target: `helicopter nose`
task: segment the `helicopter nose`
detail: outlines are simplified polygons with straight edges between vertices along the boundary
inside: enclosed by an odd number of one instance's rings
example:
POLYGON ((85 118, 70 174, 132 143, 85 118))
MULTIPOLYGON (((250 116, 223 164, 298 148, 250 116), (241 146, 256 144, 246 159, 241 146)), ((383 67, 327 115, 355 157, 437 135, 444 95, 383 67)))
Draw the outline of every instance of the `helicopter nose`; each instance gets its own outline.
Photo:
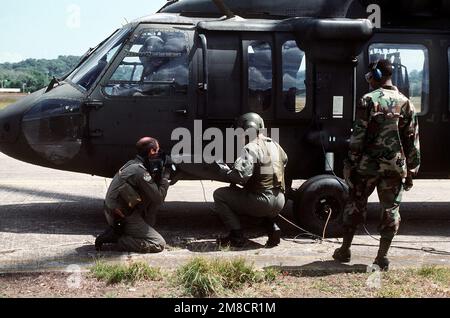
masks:
POLYGON ((19 136, 20 130, 21 121, 23 116, 23 112, 19 109, 10 106, 7 109, 0 111, 0 144, 2 145, 7 144, 11 144, 16 142, 19 136))
POLYGON ((22 119, 25 113, 33 104, 26 99, 24 99, 0 111, 0 151, 14 158, 19 158, 27 146, 27 142, 24 140, 22 132, 22 119))

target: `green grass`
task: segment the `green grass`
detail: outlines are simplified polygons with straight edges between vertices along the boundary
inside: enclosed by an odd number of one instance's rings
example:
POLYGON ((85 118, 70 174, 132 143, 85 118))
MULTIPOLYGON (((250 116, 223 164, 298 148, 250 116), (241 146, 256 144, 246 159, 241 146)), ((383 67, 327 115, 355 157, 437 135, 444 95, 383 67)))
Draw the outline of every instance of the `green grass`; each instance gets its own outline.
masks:
POLYGON ((431 279, 435 282, 443 284, 447 286, 450 286, 450 268, 447 268, 435 266, 424 266, 417 272, 420 276, 431 279))
POLYGON ((126 265, 122 264, 107 264, 103 262, 97 262, 90 270, 94 277, 100 280, 106 281, 110 285, 117 284, 123 282, 130 283, 134 283, 138 281, 157 281, 162 279, 162 274, 159 268, 155 268, 151 267, 147 264, 142 262, 137 262, 126 265))
POLYGON ((405 293, 403 289, 399 287, 391 287, 387 288, 383 288, 378 292, 376 293, 376 297, 379 298, 401 298, 405 293))
POLYGON ((184 287, 186 293, 195 297, 210 297, 219 295, 231 291, 235 291, 244 286, 256 283, 269 282, 275 280, 276 276, 278 272, 274 269, 270 269, 263 271, 255 270, 253 266, 246 263, 245 259, 224 260, 216 259, 212 260, 208 260, 204 258, 196 258, 191 261, 179 269, 176 273, 176 281, 184 287))
POLYGON ((267 282, 273 282, 281 275, 281 271, 278 269, 273 267, 269 267, 264 269, 264 280, 267 282))
POLYGON ((322 293, 332 293, 336 292, 336 287, 331 284, 324 279, 319 277, 317 277, 315 282, 312 285, 312 287, 322 293))

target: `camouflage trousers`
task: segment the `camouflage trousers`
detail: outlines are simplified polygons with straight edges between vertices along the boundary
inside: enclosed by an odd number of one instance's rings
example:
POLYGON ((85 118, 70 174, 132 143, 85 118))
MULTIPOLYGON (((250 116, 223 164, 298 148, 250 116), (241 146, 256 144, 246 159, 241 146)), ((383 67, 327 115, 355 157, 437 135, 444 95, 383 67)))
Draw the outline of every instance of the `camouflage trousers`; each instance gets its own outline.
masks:
POLYGON ((401 218, 399 210, 402 199, 403 189, 403 180, 401 176, 386 177, 384 176, 371 177, 363 176, 357 176, 353 183, 353 187, 350 191, 349 199, 344 209, 343 220, 344 227, 351 230, 355 230, 361 224, 365 223, 367 214, 367 207, 368 199, 375 189, 377 190, 381 206, 381 220, 378 229, 382 238, 392 240, 398 231, 401 222, 401 218))

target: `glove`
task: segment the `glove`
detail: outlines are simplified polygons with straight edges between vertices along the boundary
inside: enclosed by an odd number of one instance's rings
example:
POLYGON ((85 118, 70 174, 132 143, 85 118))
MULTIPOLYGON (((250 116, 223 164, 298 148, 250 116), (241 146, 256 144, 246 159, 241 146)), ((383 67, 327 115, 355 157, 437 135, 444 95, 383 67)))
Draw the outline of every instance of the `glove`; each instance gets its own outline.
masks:
POLYGON ((413 187, 414 186, 413 182, 413 178, 414 176, 412 172, 408 172, 408 174, 406 178, 405 179, 404 184, 403 186, 405 191, 410 191, 413 187))
POLYGON ((164 167, 163 170, 161 177, 163 179, 169 180, 171 176, 171 171, 169 167, 164 167))
POLYGON ((162 176, 163 178, 168 177, 165 179, 170 179, 172 175, 172 173, 176 173, 177 171, 177 169, 170 155, 163 153, 162 152, 161 157, 163 165, 163 170, 162 176))

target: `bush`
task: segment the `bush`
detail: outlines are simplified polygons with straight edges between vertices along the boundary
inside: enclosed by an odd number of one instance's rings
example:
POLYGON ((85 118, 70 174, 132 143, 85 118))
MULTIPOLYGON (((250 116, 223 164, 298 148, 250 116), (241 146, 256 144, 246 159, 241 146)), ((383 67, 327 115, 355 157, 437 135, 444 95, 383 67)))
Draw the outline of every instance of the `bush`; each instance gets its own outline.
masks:
POLYGON ((123 282, 132 283, 145 280, 150 281, 157 281, 162 279, 162 275, 160 269, 151 267, 147 264, 142 262, 138 262, 132 263, 128 265, 118 264, 107 264, 103 262, 97 262, 90 270, 94 277, 99 280, 103 280, 107 282, 107 284, 115 284, 123 282))
POLYGON ((195 258, 187 264, 181 267, 176 274, 178 282, 182 285, 187 293, 195 297, 210 297, 218 295, 227 290, 235 290, 240 288, 244 285, 258 283, 266 281, 273 281, 276 276, 276 272, 272 270, 262 272, 255 270, 253 266, 247 264, 244 259, 224 260, 217 259, 209 260, 202 258, 195 258))

